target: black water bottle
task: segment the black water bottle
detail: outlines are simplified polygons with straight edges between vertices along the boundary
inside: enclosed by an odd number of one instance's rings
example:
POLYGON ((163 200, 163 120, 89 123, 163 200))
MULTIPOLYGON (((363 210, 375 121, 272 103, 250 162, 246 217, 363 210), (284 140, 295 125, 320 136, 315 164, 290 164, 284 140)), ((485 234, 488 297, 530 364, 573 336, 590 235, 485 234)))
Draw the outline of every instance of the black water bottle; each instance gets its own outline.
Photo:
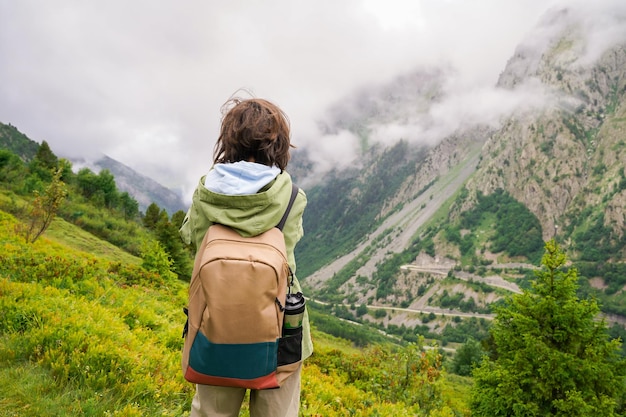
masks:
POLYGON ((283 328, 286 330, 293 330, 302 327, 302 323, 303 321, 306 301, 302 293, 300 292, 293 294, 291 293, 287 294, 285 306, 283 328))

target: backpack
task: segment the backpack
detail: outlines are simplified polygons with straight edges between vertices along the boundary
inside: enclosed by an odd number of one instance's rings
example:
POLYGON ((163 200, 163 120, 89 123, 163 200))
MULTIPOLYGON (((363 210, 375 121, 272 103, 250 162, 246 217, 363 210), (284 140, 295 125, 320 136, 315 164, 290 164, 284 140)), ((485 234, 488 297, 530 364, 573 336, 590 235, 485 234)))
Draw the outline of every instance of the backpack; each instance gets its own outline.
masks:
POLYGON ((183 333, 184 341, 182 364, 184 378, 191 383, 257 389, 279 388, 282 382, 298 368, 301 362, 302 328, 297 331, 290 329, 283 330, 284 311, 288 292, 290 296, 293 276, 288 264, 285 242, 282 230, 299 189, 293 184, 291 197, 285 213, 277 226, 257 236, 251 237, 242 237, 234 230, 219 223, 210 226, 196 255, 189 290, 189 304, 185 311, 188 317, 183 333))

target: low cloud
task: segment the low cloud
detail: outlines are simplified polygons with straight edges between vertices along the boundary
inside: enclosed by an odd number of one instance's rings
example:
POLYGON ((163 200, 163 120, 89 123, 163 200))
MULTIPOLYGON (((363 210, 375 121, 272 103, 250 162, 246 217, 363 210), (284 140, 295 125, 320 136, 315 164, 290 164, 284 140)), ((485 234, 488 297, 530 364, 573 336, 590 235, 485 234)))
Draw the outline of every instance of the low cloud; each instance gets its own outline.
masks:
MULTIPOLYGON (((564 34, 574 40, 573 49, 559 58, 576 67, 591 65, 609 48, 626 41, 626 3, 605 0, 597 3, 566 2, 556 4, 525 36, 511 53, 507 68, 507 77, 501 86, 496 83, 497 77, 488 82, 476 83, 470 71, 451 60, 437 68, 422 69, 389 81, 385 86, 372 86, 357 91, 340 101, 335 112, 326 115, 327 124, 355 124, 357 130, 371 143, 391 144, 401 139, 414 143, 432 146, 451 134, 472 126, 481 125, 497 128, 508 116, 540 111, 548 107, 575 108, 579 103, 579 98, 566 96, 541 82, 535 75, 543 55, 554 48, 564 34), (427 100, 423 100, 429 91, 437 91, 427 100)), ((323 148, 316 153, 319 169, 333 165, 328 162, 336 157, 330 148, 324 155, 323 148)), ((355 144, 351 149, 343 142, 342 157, 358 158, 361 151, 361 141, 351 140, 355 144)), ((326 139, 322 133, 321 142, 336 142, 335 138, 326 139)), ((507 63, 502 62, 502 72, 507 63)))
MULTIPOLYGON (((0 121, 12 124, 38 142, 46 140, 58 155, 73 157, 106 154, 179 191, 188 199, 198 177, 211 167, 213 146, 219 130, 220 106, 238 89, 245 88, 280 105, 290 117, 294 141, 299 148, 307 149, 324 167, 347 163, 349 154, 360 146, 358 137, 344 128, 333 131, 321 129, 330 109, 368 86, 382 85, 420 68, 451 68, 455 75, 443 100, 433 105, 425 119, 408 117, 371 126, 374 141, 384 141, 391 137, 435 141, 451 129, 476 119, 497 120, 499 108, 514 107, 516 102, 504 92, 491 90, 510 56, 548 7, 566 3, 578 7, 584 3, 535 0, 480 0, 470 3, 459 0, 392 0, 385 2, 362 0, 303 2, 266 1, 245 3, 192 0, 187 2, 138 0, 131 2, 113 0, 106 2, 20 0, 0 3, 0 115, 0 121)), ((620 26, 601 24, 590 25, 598 30, 589 40, 595 48, 624 33, 620 26)), ((620 0, 601 0, 596 7, 621 13, 625 10, 620 0)))

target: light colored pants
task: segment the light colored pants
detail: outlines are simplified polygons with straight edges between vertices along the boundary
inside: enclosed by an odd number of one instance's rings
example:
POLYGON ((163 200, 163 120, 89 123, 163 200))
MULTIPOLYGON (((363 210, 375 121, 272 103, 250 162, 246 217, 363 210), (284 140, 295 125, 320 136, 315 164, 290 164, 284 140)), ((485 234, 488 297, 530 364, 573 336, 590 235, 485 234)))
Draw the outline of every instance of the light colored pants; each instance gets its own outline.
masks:
MULTIPOLYGON (((286 379, 280 388, 276 389, 250 391, 250 417, 297 417, 299 411, 301 374, 302 365, 297 371, 286 379)), ((212 386, 197 384, 196 393, 193 399, 190 417, 237 417, 246 393, 246 389, 240 388, 212 386)))

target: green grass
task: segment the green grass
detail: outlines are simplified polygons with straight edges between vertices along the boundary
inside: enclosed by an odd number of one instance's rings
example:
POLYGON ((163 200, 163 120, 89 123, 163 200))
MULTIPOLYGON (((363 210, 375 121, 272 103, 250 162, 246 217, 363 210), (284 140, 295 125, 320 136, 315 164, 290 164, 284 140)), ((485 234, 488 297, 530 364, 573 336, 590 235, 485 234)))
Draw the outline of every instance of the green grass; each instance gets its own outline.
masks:
POLYGON ((89 253, 105 260, 140 265, 143 260, 127 252, 108 242, 101 239, 58 217, 56 217, 46 232, 44 236, 57 243, 71 247, 76 250, 89 253))
MULTIPOLYGON (((125 261, 120 251, 109 248, 101 241, 63 221, 55 221, 55 227, 34 244, 28 244, 14 233, 18 220, 0 211, 0 354, 0 416, 188 416, 194 387, 183 379, 180 364, 184 318, 182 307, 187 301, 187 283, 165 280, 125 261)), ((383 398, 385 390, 375 396, 371 379, 396 380, 406 368, 388 363, 384 372, 372 364, 385 355, 383 350, 361 350, 346 340, 328 335, 313 328, 315 355, 304 363, 301 416, 368 416, 375 410, 380 417, 401 415, 407 405, 401 400, 383 398), (348 369, 356 369, 365 374, 356 387, 348 378, 356 378, 348 369)), ((449 384, 443 378, 435 383, 437 392, 443 391, 444 403, 463 402, 467 397, 462 383, 449 384)), ((245 405, 240 416, 249 415, 245 405)), ((412 390, 410 395, 421 395, 419 390, 412 390)), ((454 406, 464 411, 464 404, 454 406)))
MULTIPOLYGON (((137 265, 141 265, 141 259, 116 246, 89 233, 57 216, 54 219, 44 234, 43 238, 62 245, 70 247, 77 251, 85 252, 109 261, 127 263, 137 265)), ((0 190, 0 209, 7 211, 24 213, 27 209, 28 203, 26 199, 7 190, 0 190)))
POLYGON ((14 363, 7 367, 5 363, 0 368, 0 417, 53 416, 75 416, 88 414, 95 415, 104 415, 108 409, 114 409, 115 398, 108 394, 94 394, 91 390, 78 387, 61 387, 52 375, 45 369, 29 362, 14 363))
POLYGON ((347 354, 355 354, 361 351, 348 341, 344 339, 333 336, 319 331, 313 327, 311 331, 315 346, 321 347, 321 348, 329 350, 334 349, 339 350, 347 354))

